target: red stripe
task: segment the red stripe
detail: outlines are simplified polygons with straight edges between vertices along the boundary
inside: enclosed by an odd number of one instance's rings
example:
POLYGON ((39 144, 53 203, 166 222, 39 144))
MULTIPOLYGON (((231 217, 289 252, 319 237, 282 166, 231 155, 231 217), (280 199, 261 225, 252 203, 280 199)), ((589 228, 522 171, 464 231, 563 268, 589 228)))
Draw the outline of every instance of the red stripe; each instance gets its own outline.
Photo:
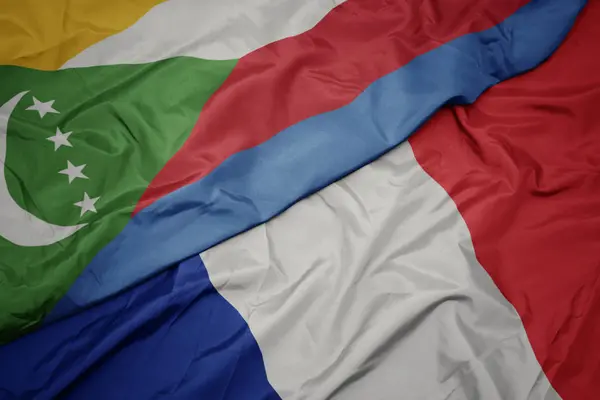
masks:
POLYGON ((495 86, 472 106, 444 109, 410 140, 418 161, 429 174, 444 187, 456 203, 470 230, 478 259, 522 318, 535 353, 554 387, 565 400, 600 399, 600 73, 600 56, 596 42, 600 35, 600 2, 590 2, 566 42, 549 61, 530 73, 495 86))
POLYGON ((188 140, 150 184, 136 208, 135 213, 159 198, 206 175, 232 154, 264 142, 282 130, 306 118, 338 108, 349 103, 375 80, 401 67, 416 57, 462 35, 490 28, 514 13, 526 0, 349 0, 328 14, 318 25, 308 32, 270 44, 242 58, 226 81, 206 104, 188 140))

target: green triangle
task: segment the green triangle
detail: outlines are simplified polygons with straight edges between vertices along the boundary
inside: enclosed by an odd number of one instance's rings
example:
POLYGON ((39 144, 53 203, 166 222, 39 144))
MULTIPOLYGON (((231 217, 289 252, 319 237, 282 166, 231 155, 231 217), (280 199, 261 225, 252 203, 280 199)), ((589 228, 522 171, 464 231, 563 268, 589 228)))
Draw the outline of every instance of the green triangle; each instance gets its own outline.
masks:
POLYGON ((112 240, 126 225, 137 202, 152 179, 185 142, 198 118, 204 104, 231 72, 237 60, 215 61, 180 57, 149 64, 108 66, 70 69, 50 72, 10 66, 0 66, 0 104, 4 104, 18 93, 28 91, 14 110, 8 126, 6 164, 4 172, 10 195, 19 206, 46 222, 59 225, 88 224, 70 237, 52 245, 37 247, 22 247, 0 237, 0 342, 8 340, 36 325, 68 289, 75 279, 100 249, 112 240), (39 111, 27 110, 33 104, 33 97, 42 102, 54 100, 52 107, 60 113, 47 113, 41 119, 39 111), (58 172, 67 168, 68 162, 77 167, 86 166, 80 171, 88 178, 75 178, 70 184, 68 176, 58 172), (82 209, 74 204, 83 200, 85 192, 92 198, 100 197, 94 204, 96 212, 88 211, 82 216, 82 209), (56 135, 57 127, 62 132, 72 132, 67 139, 71 146, 62 146, 57 149, 49 137, 56 135))

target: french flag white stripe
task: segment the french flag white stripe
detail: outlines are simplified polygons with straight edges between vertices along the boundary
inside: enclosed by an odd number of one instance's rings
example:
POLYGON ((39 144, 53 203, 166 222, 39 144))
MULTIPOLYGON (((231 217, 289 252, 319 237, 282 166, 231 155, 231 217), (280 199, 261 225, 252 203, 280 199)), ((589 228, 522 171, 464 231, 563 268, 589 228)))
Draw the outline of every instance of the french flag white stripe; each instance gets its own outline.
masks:
POLYGON ((280 216, 201 254, 214 286, 239 312, 248 323, 262 351, 270 383, 284 399, 342 399, 346 400, 409 399, 483 399, 487 400, 558 399, 535 357, 518 314, 502 295, 477 260, 467 226, 450 197, 418 164, 407 142, 382 158, 297 204, 280 216))

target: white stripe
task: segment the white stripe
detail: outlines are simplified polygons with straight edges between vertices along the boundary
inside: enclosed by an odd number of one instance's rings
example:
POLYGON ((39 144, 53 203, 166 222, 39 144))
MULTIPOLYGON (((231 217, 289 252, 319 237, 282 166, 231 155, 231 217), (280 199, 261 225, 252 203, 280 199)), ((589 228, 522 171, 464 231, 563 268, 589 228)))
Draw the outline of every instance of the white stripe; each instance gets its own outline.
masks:
POLYGON ((187 56, 208 59, 237 59, 256 49, 274 41, 301 33, 311 28, 342 0, 169 0, 154 7, 131 27, 88 48, 63 65, 62 68, 83 67, 98 65, 129 64, 151 62, 176 56, 187 56))
POLYGON ((467 226, 446 192, 420 168, 407 142, 379 160, 296 205, 274 220, 236 237, 202 254, 213 284, 247 321, 262 351, 269 381, 284 399, 429 399, 433 400, 452 399, 545 399, 558 398, 538 364, 517 313, 502 295, 476 259, 467 226))

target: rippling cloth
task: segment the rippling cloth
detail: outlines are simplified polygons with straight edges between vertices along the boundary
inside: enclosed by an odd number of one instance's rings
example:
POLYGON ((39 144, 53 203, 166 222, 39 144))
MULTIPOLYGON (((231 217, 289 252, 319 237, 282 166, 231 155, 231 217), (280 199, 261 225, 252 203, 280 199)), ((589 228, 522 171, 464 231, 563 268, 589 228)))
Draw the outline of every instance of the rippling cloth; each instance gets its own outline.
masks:
MULTIPOLYGON (((59 71, 40 72, 13 66, 5 71, 50 96, 50 80, 68 83, 76 75, 87 84, 91 105, 104 77, 119 77, 130 92, 111 101, 115 89, 103 92, 111 111, 152 158, 134 152, 129 163, 146 172, 136 181, 120 163, 106 169, 105 185, 116 179, 107 207, 84 196, 75 209, 85 225, 55 247, 84 250, 82 243, 97 243, 99 232, 116 231, 84 269, 38 330, 0 348, 0 398, 34 398, 389 399, 594 399, 597 393, 595 291, 598 244, 597 119, 594 112, 599 58, 592 52, 600 6, 587 5, 564 44, 539 68, 503 83, 497 83, 536 66, 557 49, 584 3, 554 1, 508 2, 494 6, 481 1, 479 10, 458 2, 446 11, 441 3, 424 3, 366 2, 348 0, 306 33, 261 47, 235 62, 217 55, 194 61, 201 54, 232 54, 240 48, 237 40, 216 48, 213 41, 195 40, 176 48, 190 52, 181 58, 153 43, 169 43, 188 27, 165 29, 146 49, 157 50, 159 62, 123 51, 124 65, 100 65, 147 28, 187 2, 171 0, 154 8, 130 27, 82 51, 59 71), (162 108, 191 101, 167 122, 159 115, 137 128, 137 113, 156 104, 150 97, 161 90, 162 108), (177 141, 148 142, 147 132, 158 134, 177 121, 177 141), (185 116, 199 99, 204 105, 194 126, 185 116), (169 92, 159 88, 162 79, 173 79, 169 92), (124 196, 117 195, 124 182, 133 182, 124 196), (211 76, 200 83, 181 76, 211 76), (341 30, 353 21, 364 29, 341 30), (316 191, 364 164, 357 172, 316 191), (196 87, 195 98, 184 94, 187 87, 196 87), (401 15, 419 16, 399 25, 401 15), (496 84, 471 106, 481 92, 496 84), (118 205, 126 197, 130 208, 118 205)), ((65 94, 72 102, 70 112, 27 93, 6 103, 31 102, 15 108, 7 138, 8 157, 33 116, 56 128, 55 114, 68 113, 73 129, 59 129, 47 144, 56 156, 82 147, 93 160, 94 151, 112 148, 95 137, 116 126, 115 122, 85 131, 91 139, 78 141, 76 129, 90 123, 75 95, 65 94)), ((14 195, 17 180, 5 179, 17 206, 41 220, 62 215, 14 195)), ((60 176, 73 188, 98 178, 74 162, 60 176)), ((309 24, 311 10, 301 7, 292 14, 284 1, 279 8, 309 24)), ((18 173, 26 168, 7 157, 6 164, 18 173)), ((18 252, 2 247, 3 262, 18 252)), ((325 13, 336 4, 313 2, 325 13)), ((6 92, 17 90, 19 79, 11 79, 6 92)), ((228 29, 205 31, 227 38, 228 29)), ((26 240, 13 228, 13 241, 26 240)), ((249 8, 238 15, 257 18, 249 8)), ((86 254, 73 253, 76 266, 86 254)))

